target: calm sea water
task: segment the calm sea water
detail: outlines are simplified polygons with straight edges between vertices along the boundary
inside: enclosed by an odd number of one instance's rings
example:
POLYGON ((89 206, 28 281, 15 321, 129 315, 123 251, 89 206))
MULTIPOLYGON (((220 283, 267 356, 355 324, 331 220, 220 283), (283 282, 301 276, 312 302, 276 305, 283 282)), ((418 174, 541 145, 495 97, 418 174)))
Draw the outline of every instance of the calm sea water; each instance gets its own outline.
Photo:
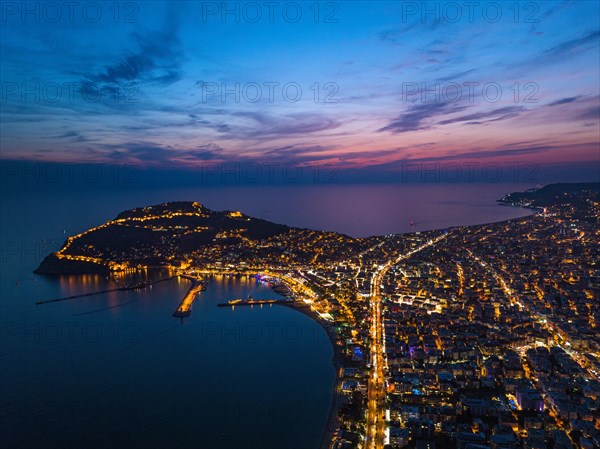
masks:
MULTIPOLYGON (((58 249, 67 236, 108 220, 124 209, 174 200, 196 200, 211 208, 237 210, 272 221, 316 229, 331 230, 359 236, 430 229, 503 220, 530 213, 526 210, 497 206, 495 200, 505 194, 528 186, 492 185, 416 185, 243 187, 159 190, 40 192, 2 194, 1 234, 0 361, 0 447, 165 447, 309 449, 317 446, 326 421, 334 379, 332 349, 323 328, 304 315, 286 307, 218 308, 215 304, 239 296, 277 297, 272 291, 248 278, 211 278, 209 287, 194 304, 192 317, 181 321, 171 316, 190 285, 185 281, 168 281, 140 291, 118 292, 37 306, 35 301, 118 286, 117 278, 98 276, 45 277, 31 274, 46 253, 58 249)), ((151 273, 146 276, 161 277, 165 273, 151 273)))

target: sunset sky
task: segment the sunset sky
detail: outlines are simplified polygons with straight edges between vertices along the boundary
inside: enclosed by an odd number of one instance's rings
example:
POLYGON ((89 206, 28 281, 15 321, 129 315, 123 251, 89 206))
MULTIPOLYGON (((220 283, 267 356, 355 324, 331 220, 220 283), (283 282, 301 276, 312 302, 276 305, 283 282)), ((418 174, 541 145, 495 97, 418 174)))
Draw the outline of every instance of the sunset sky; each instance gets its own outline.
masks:
POLYGON ((536 2, 481 2, 470 10, 468 2, 440 3, 410 2, 323 2, 319 4, 279 2, 271 11, 264 3, 227 3, 225 12, 221 2, 173 2, 169 4, 145 2, 102 3, 100 12, 84 1, 70 11, 64 4, 60 11, 33 1, 28 12, 20 1, 2 4, 1 52, 2 102, 1 146, 3 160, 112 163, 125 162, 147 167, 176 169, 230 161, 302 165, 333 164, 341 170, 395 171, 409 162, 527 162, 580 168, 584 174, 600 160, 599 95, 600 4, 594 1, 536 2))

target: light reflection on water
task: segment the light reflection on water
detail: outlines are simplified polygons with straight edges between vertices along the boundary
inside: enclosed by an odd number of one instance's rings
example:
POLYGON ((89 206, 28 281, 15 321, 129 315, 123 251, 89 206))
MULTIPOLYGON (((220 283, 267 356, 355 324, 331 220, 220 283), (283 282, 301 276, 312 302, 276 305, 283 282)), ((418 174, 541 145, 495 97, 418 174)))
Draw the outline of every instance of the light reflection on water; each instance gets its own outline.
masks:
MULTIPOLYGON (((12 310, 13 320, 3 320, 1 391, 3 399, 2 447, 82 447, 92 441, 95 447, 191 447, 199 443, 225 448, 300 448, 317 446, 327 416, 333 379, 332 352, 328 339, 320 326, 302 314, 285 307, 232 309, 216 307, 216 303, 251 294, 262 297, 279 297, 274 292, 248 277, 227 277, 214 276, 194 304, 191 317, 181 320, 171 316, 189 287, 187 280, 167 281, 142 290, 113 292, 36 306, 31 301, 12 310), (284 333, 282 329, 294 329, 294 334, 284 333)), ((51 278, 39 277, 36 294, 57 297, 119 286, 111 279, 95 275, 51 278)), ((149 278, 163 278, 161 274, 149 272, 149 278)), ((32 287, 34 281, 20 285, 24 290, 32 287)))

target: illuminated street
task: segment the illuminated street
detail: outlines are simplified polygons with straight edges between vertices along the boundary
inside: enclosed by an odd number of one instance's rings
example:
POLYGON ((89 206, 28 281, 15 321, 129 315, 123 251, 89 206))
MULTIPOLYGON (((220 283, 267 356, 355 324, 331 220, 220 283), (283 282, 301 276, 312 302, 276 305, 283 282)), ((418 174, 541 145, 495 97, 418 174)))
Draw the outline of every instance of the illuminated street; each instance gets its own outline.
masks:
POLYGON ((370 296, 372 321, 370 326, 371 344, 370 350, 372 367, 369 381, 368 396, 366 445, 367 449, 382 449, 385 441, 386 424, 385 419, 387 363, 385 359, 385 346, 383 329, 381 283, 390 268, 395 264, 410 257, 414 254, 439 242, 447 236, 443 235, 411 251, 380 267, 372 275, 370 296))

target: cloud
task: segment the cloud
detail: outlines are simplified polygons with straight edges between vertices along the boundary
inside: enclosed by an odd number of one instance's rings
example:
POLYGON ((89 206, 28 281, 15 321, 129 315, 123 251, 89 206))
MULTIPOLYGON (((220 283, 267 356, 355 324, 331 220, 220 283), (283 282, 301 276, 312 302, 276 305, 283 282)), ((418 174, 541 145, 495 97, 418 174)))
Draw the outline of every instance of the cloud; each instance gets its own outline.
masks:
POLYGON ((585 120, 595 120, 597 126, 597 122, 600 118, 600 105, 596 105, 588 108, 577 117, 577 118, 585 120))
POLYGON ((327 147, 319 145, 310 145, 306 146, 300 145, 289 145, 287 146, 274 148, 272 149, 262 150, 262 155, 258 157, 271 162, 276 162, 288 164, 300 164, 309 162, 313 162, 332 159, 332 155, 328 153, 334 149, 334 147, 327 147))
POLYGON ((481 119, 490 119, 483 122, 497 121, 515 117, 521 113, 524 109, 522 106, 508 106, 485 112, 480 112, 445 120, 438 123, 441 125, 463 122, 467 122, 467 124, 482 124, 481 119))
POLYGON ((505 68, 513 71, 517 73, 524 69, 529 71, 548 70, 547 66, 564 66, 567 61, 578 56, 583 55, 591 49, 597 48, 600 40, 600 30, 588 32, 577 38, 566 40, 559 44, 551 47, 538 54, 525 59, 520 63, 515 63, 513 60, 505 64, 505 68))
POLYGON ((63 140, 71 142, 86 142, 93 141, 93 139, 88 138, 84 136, 78 132, 71 130, 72 131, 67 131, 61 134, 54 136, 47 137, 47 139, 56 139, 63 140))
POLYGON ((414 106, 384 127, 379 129, 378 132, 383 132, 388 131, 395 134, 426 129, 432 127, 425 122, 429 119, 442 114, 458 112, 466 108, 463 106, 459 106, 454 103, 444 103, 438 102, 436 103, 425 103, 414 106))
POLYGON ((545 51, 543 55, 548 56, 553 58, 572 54, 581 49, 588 46, 588 44, 593 44, 590 46, 597 46, 600 36, 600 31, 596 30, 588 33, 579 38, 568 40, 545 51))
POLYGON ((580 95, 576 96, 561 98, 546 105, 538 108, 541 112, 546 114, 545 121, 553 120, 562 123, 569 121, 578 122, 582 123, 586 121, 596 121, 596 127, 600 117, 600 96, 596 95, 593 96, 580 95))
POLYGON ((580 96, 576 96, 574 97, 569 97, 558 100, 555 101, 548 104, 548 106, 553 106, 566 104, 571 103, 575 101, 580 98, 582 98, 580 96))
POLYGON ((452 26, 459 26, 453 21, 448 21, 446 16, 441 14, 433 20, 423 20, 420 14, 406 14, 402 12, 399 19, 402 25, 397 27, 389 28, 379 32, 377 36, 381 41, 396 45, 402 45, 406 44, 406 38, 403 42, 402 37, 413 32, 425 32, 425 34, 432 34, 444 28, 452 26))
POLYGON ((79 135, 77 132, 73 131, 68 131, 64 133, 59 135, 50 137, 50 138, 59 139, 67 138, 78 137, 79 135))
POLYGON ((443 82, 451 81, 456 79, 458 78, 462 78, 465 76, 477 71, 477 69, 471 69, 463 71, 454 74, 439 78, 438 77, 438 81, 443 82))
POLYGON ((414 158, 398 160, 387 164, 383 164, 382 167, 389 166, 387 167, 392 168, 398 165, 402 166, 408 163, 433 162, 439 162, 461 160, 485 159, 499 157, 509 157, 556 152, 563 152, 575 150, 590 150, 598 146, 597 142, 590 143, 555 145, 550 144, 529 146, 514 148, 510 148, 511 144, 504 147, 475 150, 445 155, 436 155, 429 157, 414 158))
POLYGON ((179 166, 183 163, 190 164, 216 160, 223 157, 223 148, 216 144, 210 143, 202 145, 189 149, 180 149, 169 146, 162 146, 151 143, 143 142, 137 142, 121 145, 105 145, 104 148, 109 151, 97 150, 96 153, 101 157, 106 157, 113 161, 126 162, 133 162, 148 166, 162 167, 179 166))
POLYGON ((238 117, 251 119, 254 123, 251 127, 243 126, 234 127, 231 123, 227 126, 237 136, 249 138, 256 137, 274 137, 281 136, 304 135, 334 129, 340 126, 340 122, 334 119, 318 114, 299 113, 276 117, 260 112, 236 112, 231 115, 238 117))
POLYGON ((553 149, 553 146, 540 146, 517 148, 506 148, 474 151, 466 152, 454 155, 442 156, 435 158, 430 158, 433 160, 437 160, 442 161, 446 160, 467 159, 478 159, 503 156, 512 156, 541 153, 553 149))
POLYGON ((117 84, 124 82, 142 81, 156 83, 164 85, 172 84, 181 78, 181 66, 184 56, 178 36, 178 18, 171 9, 165 18, 163 29, 143 34, 135 32, 130 36, 136 50, 124 56, 118 61, 105 67, 102 73, 88 76, 91 81, 117 84))

